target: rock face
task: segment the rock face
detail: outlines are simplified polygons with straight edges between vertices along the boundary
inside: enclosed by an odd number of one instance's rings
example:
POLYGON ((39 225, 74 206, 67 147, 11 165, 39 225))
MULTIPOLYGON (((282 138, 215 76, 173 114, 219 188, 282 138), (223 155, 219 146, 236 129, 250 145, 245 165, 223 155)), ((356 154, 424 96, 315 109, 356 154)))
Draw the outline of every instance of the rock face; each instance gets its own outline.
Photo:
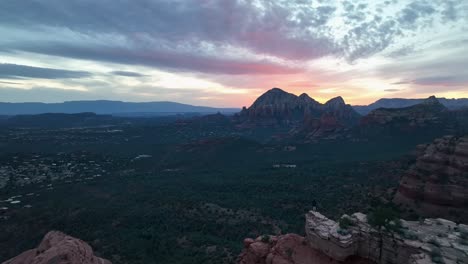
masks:
POLYGON ((334 259, 344 261, 353 256, 360 256, 379 263, 406 263, 410 256, 417 252, 411 248, 407 248, 403 245, 399 249, 398 242, 402 243, 389 235, 391 234, 380 233, 372 228, 367 223, 366 216, 358 212, 350 217, 344 216, 351 220, 353 224, 345 230, 340 228, 338 223, 329 219, 317 212, 311 211, 306 216, 306 233, 311 247, 320 250, 334 259))
POLYGON ((401 220, 401 227, 398 232, 378 231, 368 224, 366 215, 357 212, 351 216, 343 215, 352 222, 346 229, 342 229, 338 223, 314 211, 310 211, 306 216, 306 227, 307 241, 312 248, 319 250, 336 260, 344 261, 357 256, 373 261, 379 264, 403 264, 444 263, 450 264, 468 263, 468 226, 462 224, 458 225, 448 220, 440 219, 427 219, 423 222, 401 220))
POLYGON ((394 202, 421 215, 428 217, 440 216, 457 221, 468 222, 468 193, 467 189, 468 183, 468 136, 462 137, 447 136, 436 140, 432 144, 419 146, 418 149, 419 154, 415 163, 405 174, 401 179, 397 194, 395 195, 394 202))
POLYGON ((349 105, 345 104, 344 100, 340 97, 333 98, 324 104, 319 103, 304 93, 299 96, 286 92, 278 88, 274 88, 261 95, 249 108, 245 108, 237 115, 237 119, 241 122, 266 126, 269 125, 293 125, 302 126, 306 120, 309 125, 312 124, 316 127, 320 126, 323 115, 328 116, 327 121, 332 117, 337 124, 344 125, 349 125, 356 124, 361 116, 349 105), (317 122, 311 122, 312 119, 317 122))
POLYGON ((321 104, 316 101, 305 94, 298 96, 284 91, 278 88, 273 88, 262 95, 247 109, 243 109, 240 116, 252 121, 275 121, 290 122, 302 120, 305 115, 313 115, 318 116, 321 104))
POLYGON ((350 216, 346 215, 342 216, 348 220, 348 225, 345 227, 315 211, 310 211, 306 216, 306 221, 305 225, 306 237, 290 234, 279 236, 265 236, 254 239, 244 239, 244 250, 239 258, 239 264, 326 264, 330 263, 355 264, 373 263, 380 264, 425 264, 436 263, 457 264, 468 263, 468 226, 443 219, 426 219, 421 222, 400 220, 397 226, 396 221, 392 222, 396 228, 392 231, 384 228, 378 230, 372 227, 367 221, 367 215, 360 213, 356 213, 350 216))
POLYGON ((111 264, 111 262, 95 256, 91 247, 83 241, 57 231, 48 232, 37 248, 26 251, 19 255, 2 263, 3 264, 111 264))
MULTIPOLYGON (((331 258, 320 251, 310 247, 305 237, 294 234, 285 234, 287 235, 275 236, 266 236, 255 239, 244 239, 244 250, 239 259, 239 264, 312 264, 335 264, 344 263, 331 258)), ((350 264, 369 263, 369 262, 359 258, 347 260, 346 264, 350 264)))

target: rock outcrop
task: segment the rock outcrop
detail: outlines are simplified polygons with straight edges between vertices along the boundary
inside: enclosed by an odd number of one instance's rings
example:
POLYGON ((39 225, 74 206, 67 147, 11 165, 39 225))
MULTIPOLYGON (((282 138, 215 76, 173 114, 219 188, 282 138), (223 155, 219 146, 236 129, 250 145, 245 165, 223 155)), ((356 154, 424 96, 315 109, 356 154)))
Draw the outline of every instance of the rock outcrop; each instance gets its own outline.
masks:
POLYGON ((340 227, 340 224, 314 211, 310 211, 306 216, 306 227, 307 241, 312 248, 319 250, 336 260, 345 261, 356 256, 370 260, 380 264, 408 264, 441 263, 451 264, 468 263, 468 226, 462 224, 458 225, 448 220, 442 219, 427 219, 422 222, 400 220, 398 225, 394 223, 397 228, 392 231, 383 229, 378 231, 368 223, 367 216, 361 213, 356 213, 350 216, 345 215, 341 218, 348 218, 349 226, 345 228, 340 227))
MULTIPOLYGON (((314 124, 314 129, 320 126, 323 115, 332 116, 334 120, 341 125, 348 125, 357 124, 360 115, 349 105, 345 104, 344 100, 340 97, 333 98, 324 104, 319 103, 304 93, 299 96, 286 92, 278 88, 273 88, 262 95, 248 108, 244 108, 236 117, 237 121, 246 125, 266 126, 277 125, 291 125, 299 127, 307 121, 308 125, 314 124), (309 122, 314 119, 317 122, 309 122)), ((326 118, 328 121, 330 118, 326 118)))
POLYGON ((286 122, 301 121, 304 117, 304 115, 309 115, 318 116, 321 104, 316 101, 305 94, 298 96, 284 91, 278 88, 273 88, 265 93, 255 100, 255 102, 247 109, 244 108, 240 114, 240 117, 252 121, 265 121, 263 122, 274 121, 286 122))
POLYGON ((468 222, 468 192, 466 188, 468 187, 468 136, 462 137, 447 136, 436 140, 431 144, 418 146, 418 156, 415 164, 403 175, 397 192, 394 199, 394 202, 409 210, 426 217, 442 217, 457 221, 468 222))
MULTIPOLYGON (((342 263, 313 248, 309 246, 306 238, 295 234, 285 234, 287 235, 273 236, 267 236, 259 237, 255 240, 249 238, 244 240, 244 250, 239 259, 240 264, 311 264, 337 264, 342 263)), ((360 258, 355 258, 347 260, 346 264, 364 264, 369 262, 360 258)))
POLYGON ((306 238, 293 234, 278 236, 265 236, 254 239, 244 239, 244 250, 239 258, 239 264, 329 264, 333 263, 354 264, 374 263, 379 264, 425 264, 436 263, 457 264, 468 263, 468 226, 443 219, 427 219, 420 221, 393 220, 391 224, 394 228, 375 228, 368 223, 367 216, 361 213, 356 213, 350 216, 345 215, 341 218, 346 218, 347 226, 331 220, 315 211, 310 211, 306 216, 306 222, 305 226, 306 238))
POLYGON ((111 264, 111 262, 95 256, 91 247, 83 241, 60 232, 56 231, 52 231, 47 233, 37 248, 26 251, 15 257, 2 263, 3 264, 111 264))

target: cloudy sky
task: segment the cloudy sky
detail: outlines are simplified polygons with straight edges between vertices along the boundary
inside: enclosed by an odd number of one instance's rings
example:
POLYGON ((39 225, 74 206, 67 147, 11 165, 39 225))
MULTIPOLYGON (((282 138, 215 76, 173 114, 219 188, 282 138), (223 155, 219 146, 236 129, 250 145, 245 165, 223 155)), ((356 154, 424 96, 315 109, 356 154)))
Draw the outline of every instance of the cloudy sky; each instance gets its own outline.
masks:
POLYGON ((305 92, 321 102, 341 94, 349 104, 366 104, 382 97, 426 97, 433 94, 442 97, 468 97, 468 0, 366 0, 326 1, 322 0, 72 0, 0 0, 0 101, 18 102, 31 101, 56 102, 71 100, 105 99, 131 101, 175 101, 200 105, 241 107, 250 104, 259 95, 273 86, 298 94, 305 92))

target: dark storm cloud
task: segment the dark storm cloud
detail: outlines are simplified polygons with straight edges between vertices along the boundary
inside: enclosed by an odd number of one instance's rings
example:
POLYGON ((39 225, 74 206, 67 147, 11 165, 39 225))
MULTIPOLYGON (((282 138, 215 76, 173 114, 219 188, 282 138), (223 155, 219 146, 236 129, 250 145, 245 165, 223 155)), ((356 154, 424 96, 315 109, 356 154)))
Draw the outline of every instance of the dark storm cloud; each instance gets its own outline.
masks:
POLYGON ((19 78, 29 78, 52 79, 59 79, 78 78, 82 78, 91 76, 90 72, 80 71, 72 71, 59 69, 45 68, 28 66, 22 65, 12 64, 0 63, 0 78, 16 79, 19 78))
POLYGON ((309 32, 305 26, 310 25, 323 25, 336 9, 329 6, 322 6, 315 9, 301 8, 293 4, 281 5, 266 1, 264 12, 249 1, 244 2, 228 0, 214 1, 197 1, 193 0, 183 1, 91 1, 87 0, 75 1, 66 1, 50 0, 41 2, 33 1, 4 1, 0 10, 0 24, 24 27, 39 26, 62 27, 73 31, 91 35, 96 34, 118 34, 130 39, 141 37, 145 39, 133 47, 137 49, 143 48, 147 45, 154 46, 170 46, 184 43, 193 49, 198 49, 200 42, 204 41, 219 45, 228 45, 245 47, 258 53, 296 59, 320 57, 333 51, 334 47, 328 38, 309 32), (298 13, 293 13, 294 7, 298 13))
POLYGON ((112 71, 111 74, 119 76, 132 77, 144 77, 148 75, 141 74, 136 72, 126 71, 112 71))
POLYGON ((227 59, 213 56, 202 56, 186 53, 179 53, 172 51, 148 50, 121 48, 122 47, 93 46, 91 47, 85 46, 63 45, 60 43, 50 43, 42 45, 33 45, 29 44, 22 46, 20 45, 16 46, 25 51, 50 55, 80 59, 84 59, 109 62, 132 65, 140 65, 185 71, 195 71, 207 73, 236 74, 284 74, 301 72, 301 69, 286 66, 276 63, 265 61, 253 61, 248 59, 242 60, 227 59))
POLYGON ((350 61, 368 57, 385 49, 401 36, 410 35, 420 28, 430 25, 437 15, 452 20, 457 20, 457 2, 449 1, 444 4, 421 0, 413 1, 405 5, 395 14, 379 14, 390 5, 399 5, 394 1, 379 5, 374 9, 363 1, 343 1, 344 23, 350 27, 342 37, 337 38, 329 22, 338 15, 336 6, 321 0, 319 5, 313 5, 307 1, 260 1, 261 7, 253 1, 219 0, 152 0, 130 1, 53 0, 37 1, 17 0, 0 3, 0 25, 11 30, 19 28, 33 32, 42 31, 75 34, 77 39, 58 38, 52 43, 15 40, 1 42, 0 50, 20 50, 67 57, 195 71, 229 74, 251 74, 294 73, 298 70, 264 59, 252 58, 245 54, 237 55, 236 59, 222 55, 226 48, 241 48, 260 56, 266 55, 293 61, 304 61, 330 55, 345 58, 350 61))

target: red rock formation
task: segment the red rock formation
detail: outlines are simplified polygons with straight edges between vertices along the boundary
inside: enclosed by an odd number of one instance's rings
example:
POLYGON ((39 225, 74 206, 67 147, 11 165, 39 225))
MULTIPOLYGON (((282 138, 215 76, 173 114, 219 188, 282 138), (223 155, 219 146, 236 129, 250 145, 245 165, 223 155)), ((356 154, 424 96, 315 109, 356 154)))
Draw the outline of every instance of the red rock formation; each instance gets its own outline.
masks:
POLYGON ((37 248, 26 251, 19 255, 2 263, 3 264, 111 264, 111 262, 95 256, 91 247, 83 241, 57 231, 48 232, 37 248))
POLYGON ((274 125, 294 125, 298 126, 302 125, 304 121, 315 119, 320 123, 322 115, 332 116, 334 120, 342 125, 352 125, 356 124, 360 116, 350 105, 345 104, 344 100, 340 97, 333 98, 324 104, 319 103, 304 93, 299 96, 286 92, 278 88, 273 88, 262 95, 248 108, 243 108, 240 114, 236 116, 237 120, 242 123, 253 124, 257 126, 274 125))
POLYGON ((285 234, 287 235, 276 236, 260 237, 254 240, 250 238, 244 240, 244 250, 239 258, 239 263, 242 264, 336 264, 362 264, 369 263, 369 261, 357 258, 347 260, 344 262, 339 262, 333 259, 319 251, 309 246, 306 238, 295 234, 285 234))
POLYGON ((443 219, 426 219, 422 221, 411 221, 399 220, 400 227, 397 227, 396 222, 392 222, 396 229, 376 229, 369 223, 365 214, 357 213, 350 216, 343 215, 351 223, 347 226, 343 226, 338 222, 332 220, 315 211, 310 211, 306 216, 306 221, 305 225, 306 237, 293 234, 289 234, 278 236, 265 236, 254 239, 244 239, 244 249, 239 258, 239 264, 369 264, 373 263, 384 264, 422 264, 437 263, 430 261, 437 257, 439 263, 455 264, 468 263, 468 245, 465 237, 468 232, 468 226, 443 219))
POLYGON ((401 179, 397 194, 395 195, 394 202, 414 211, 423 216, 434 217, 441 217, 458 221, 468 222, 468 193, 466 189, 468 185, 468 137, 460 137, 447 136, 443 138, 435 140, 432 144, 419 146, 419 154, 415 164, 411 167, 401 179))
POLYGON ((367 214, 357 213, 350 216, 346 215, 341 216, 348 220, 350 224, 345 226, 322 215, 315 211, 310 211, 306 216, 306 238, 311 247, 324 253, 334 259, 343 261, 347 264, 351 257, 362 257, 379 264, 416 264, 445 263, 449 264, 468 263, 468 246, 464 237, 468 230, 468 226, 443 219, 426 219, 422 221, 406 221, 402 219, 391 222, 394 227, 390 228, 377 229, 368 222, 367 214), (429 260, 437 256, 438 262, 429 260))

